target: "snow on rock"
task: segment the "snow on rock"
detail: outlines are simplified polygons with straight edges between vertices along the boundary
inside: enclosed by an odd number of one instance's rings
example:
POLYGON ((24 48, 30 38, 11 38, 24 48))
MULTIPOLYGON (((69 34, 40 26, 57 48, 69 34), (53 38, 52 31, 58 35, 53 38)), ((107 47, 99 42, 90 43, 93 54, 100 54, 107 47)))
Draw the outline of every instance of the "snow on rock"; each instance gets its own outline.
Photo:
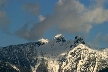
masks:
POLYGON ((49 41, 50 40, 46 39, 43 38, 37 41, 44 43, 45 43, 45 44, 49 42, 49 41))
POLYGON ((21 71, 16 67, 16 66, 9 63, 13 68, 19 72, 21 71))
POLYGON ((77 37, 76 35, 74 42, 75 44, 79 44, 80 43, 85 44, 84 40, 82 36, 78 35, 77 37))
MULTIPOLYGON (((19 53, 22 55, 24 51, 24 55, 23 56, 26 56, 27 60, 29 60, 29 62, 27 62, 30 66, 32 70, 32 72, 46 72, 41 70, 47 70, 47 72, 98 72, 98 71, 107 67, 108 67, 108 48, 105 49, 101 51, 93 49, 87 46, 84 40, 81 36, 76 36, 74 41, 72 40, 66 41, 63 35, 62 34, 58 34, 53 38, 55 39, 48 41, 50 40, 46 39, 42 38, 43 39, 38 40, 38 42, 34 43, 23 44, 17 46, 9 46, 1 49, 1 46, 0 48, 0 52, 3 49, 7 49, 2 52, 1 53, 1 56, 7 57, 7 56, 7 55, 11 53, 10 51, 12 51, 12 53, 12 55, 15 50, 17 53, 15 53, 16 57, 18 57, 19 55, 19 53), (23 49, 23 52, 18 51, 18 47, 19 48, 23 49), (9 49, 13 49, 13 51, 9 49), (8 53, 9 51, 10 53, 8 53), (18 56, 16 55, 18 54, 18 56), (42 45, 44 46, 41 46, 42 45), (23 47, 25 48, 22 48, 23 47), (14 49, 13 48, 16 48, 14 49), (7 54, 4 54, 5 53, 7 54)), ((18 70, 17 66, 13 65, 11 65, 14 69, 20 72, 21 71, 20 68, 18 70)), ((10 58, 7 59, 10 59, 11 56, 8 56, 10 58)), ((3 57, 1 57, 2 60, 3 57)), ((22 57, 24 58, 26 57, 22 57)), ((17 59, 16 60, 17 62, 17 59)), ((25 66, 26 68, 26 65, 25 66)))
POLYGON ((66 41, 63 35, 62 34, 58 34, 53 38, 57 41, 55 42, 66 42, 66 41))
POLYGON ((58 72, 59 68, 59 65, 57 61, 55 60, 49 60, 48 63, 48 72, 58 72))
POLYGON ((101 69, 106 68, 104 67, 108 67, 108 63, 106 61, 108 60, 108 56, 101 51, 95 50, 88 47, 82 44, 79 44, 79 45, 69 51, 65 56, 65 61, 62 61, 61 63, 61 67, 59 68, 63 71, 62 72, 68 71, 71 72, 69 71, 78 72, 97 72, 101 69))
POLYGON ((103 49, 103 54, 106 54, 108 57, 108 48, 104 48, 106 49, 103 49))
POLYGON ((54 39, 62 37, 65 37, 61 34, 57 34, 54 38, 54 39))

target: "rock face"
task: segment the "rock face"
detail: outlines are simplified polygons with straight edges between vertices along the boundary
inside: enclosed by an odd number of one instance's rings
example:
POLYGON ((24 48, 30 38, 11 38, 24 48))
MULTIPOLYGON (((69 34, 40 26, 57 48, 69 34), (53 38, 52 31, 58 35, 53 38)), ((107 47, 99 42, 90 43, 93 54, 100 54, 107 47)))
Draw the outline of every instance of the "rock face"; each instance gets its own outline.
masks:
POLYGON ((36 72, 48 72, 47 65, 45 62, 44 58, 43 57, 41 62, 37 68, 36 72))
POLYGON ((81 44, 79 43, 84 44, 85 44, 83 37, 79 35, 80 36, 76 36, 74 42, 76 44, 81 44))
POLYGON ((108 72, 108 68, 104 68, 104 69, 98 71, 101 72, 108 72))
POLYGON ((36 43, 32 43, 22 44, 16 45, 12 45, 5 47, 3 47, 0 51, 0 60, 2 60, 6 62, 10 62, 9 63, 14 65, 18 68, 19 68, 21 72, 32 72, 30 65, 35 66, 36 62, 37 62, 37 58, 34 59, 34 57, 37 57, 37 53, 35 48, 34 47, 34 46, 38 46, 39 45, 37 41, 36 43))
POLYGON ((0 60, 0 72, 19 72, 19 71, 13 68, 10 63, 6 62, 0 60))
POLYGON ((79 45, 75 47, 75 48, 71 50, 66 54, 64 58, 65 58, 65 60, 61 62, 60 68, 61 70, 61 72, 98 72, 98 71, 107 67, 108 67, 108 61, 107 63, 108 57, 108 56, 103 53, 105 52, 102 52, 88 48, 88 47, 82 44, 79 44, 79 45))
POLYGON ((98 50, 92 49, 86 45, 85 41, 84 40, 81 36, 77 36, 76 35, 75 40, 71 40, 67 41, 66 40, 62 34, 59 34, 55 36, 53 40, 43 39, 43 38, 41 39, 37 42, 31 42, 24 44, 15 45, 11 45, 6 47, 0 47, 0 72, 107 72, 108 70, 108 57, 107 48, 103 50, 98 50))
POLYGON ((62 34, 58 34, 53 38, 57 41, 55 42, 66 42, 66 41, 63 35, 62 34))

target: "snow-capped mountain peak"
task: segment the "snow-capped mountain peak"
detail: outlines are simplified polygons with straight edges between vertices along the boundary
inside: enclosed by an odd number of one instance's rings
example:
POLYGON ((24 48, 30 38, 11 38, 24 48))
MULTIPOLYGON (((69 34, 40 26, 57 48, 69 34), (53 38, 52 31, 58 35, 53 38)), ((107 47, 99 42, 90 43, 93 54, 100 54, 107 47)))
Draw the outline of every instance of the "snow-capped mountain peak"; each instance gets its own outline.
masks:
POLYGON ((57 34, 54 38, 55 41, 56 39, 56 42, 66 42, 66 41, 63 35, 61 34, 57 34))
POLYGON ((47 39, 41 38, 43 39, 39 39, 38 41, 46 44, 47 43, 50 41, 47 39))
POLYGON ((55 39, 61 37, 65 37, 61 34, 57 34, 54 38, 55 39))

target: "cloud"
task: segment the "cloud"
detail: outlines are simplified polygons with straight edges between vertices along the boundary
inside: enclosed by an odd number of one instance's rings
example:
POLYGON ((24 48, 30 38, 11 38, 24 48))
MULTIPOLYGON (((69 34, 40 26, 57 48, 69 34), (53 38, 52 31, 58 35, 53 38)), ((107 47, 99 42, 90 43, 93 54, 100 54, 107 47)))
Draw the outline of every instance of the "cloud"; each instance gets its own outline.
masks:
POLYGON ((92 28, 91 24, 90 24, 85 21, 83 15, 84 17, 83 13, 84 13, 86 9, 83 4, 82 5, 79 1, 73 0, 60 0, 57 4, 55 8, 55 20, 57 17, 58 21, 57 19, 58 27, 60 28, 57 28, 61 31, 70 33, 83 32, 90 32, 88 31, 92 28))
POLYGON ((98 49, 102 47, 101 45, 104 44, 108 45, 108 34, 104 35, 100 34, 102 33, 97 33, 93 41, 92 41, 88 43, 91 47, 95 48, 99 48, 98 49))
MULTIPOLYGON (((57 30, 60 32, 71 33, 69 34, 78 33, 89 33, 89 32, 94 25, 103 24, 101 23, 108 22, 108 10, 103 7, 103 5, 105 1, 98 0, 94 0, 96 1, 95 4, 90 5, 92 6, 87 7, 78 0, 59 0, 55 6, 54 9, 54 15, 52 16, 45 16, 45 20, 44 18, 43 21, 41 16, 40 19, 41 21, 34 24, 33 28, 29 29, 31 30, 27 30, 22 34, 26 34, 27 32, 28 36, 27 37, 23 37, 25 36, 22 37, 28 40, 35 40, 39 38, 49 29, 54 26, 57 26, 58 28, 57 30)), ((19 36, 22 36, 20 33, 19 36)), ((19 34, 20 29, 18 32, 19 34)))
POLYGON ((26 3, 26 4, 22 6, 23 11, 26 12, 31 13, 33 15, 38 15, 39 13, 39 5, 35 2, 33 3, 26 3))
POLYGON ((91 46, 90 47, 96 48, 100 48, 101 46, 100 47, 100 42, 102 42, 102 40, 101 33, 98 33, 95 37, 93 41, 87 43, 91 46))
POLYGON ((46 18, 44 16, 40 15, 38 16, 40 17, 38 17, 40 21, 42 21, 46 18))
POLYGON ((107 0, 91 0, 94 4, 95 7, 103 7, 106 3, 107 5, 107 0))
POLYGON ((107 34, 101 39, 103 39, 102 42, 106 43, 108 46, 108 34, 107 34))
POLYGON ((0 0, 0 7, 4 6, 5 5, 6 5, 7 0, 0 0))
POLYGON ((10 20, 7 15, 5 9, 4 11, 0 11, 0 25, 3 29, 7 29, 10 23, 10 20))
MULTIPOLYGON (((93 6, 91 7, 93 8, 88 8, 86 7, 77 0, 78 1, 74 0, 60 0, 57 5, 55 9, 56 13, 56 18, 60 18, 57 20, 59 20, 58 22, 59 26, 58 24, 60 30, 66 32, 72 33, 81 32, 89 32, 93 25, 94 24, 100 24, 106 21, 108 21, 108 15, 107 17, 108 11, 108 10, 104 9, 101 4, 101 7, 99 6, 96 7, 95 5, 93 6)), ((96 5, 100 3, 98 1, 98 3, 96 5)))
POLYGON ((40 38, 42 35, 43 37, 44 32, 50 28, 51 28, 52 24, 49 24, 54 22, 51 20, 53 20, 51 16, 49 15, 47 15, 45 19, 45 20, 39 22, 34 24, 32 28, 28 30, 27 26, 28 28, 28 25, 26 24, 19 30, 15 33, 16 35, 24 38, 24 39, 31 40, 36 40, 40 38), (46 18, 47 18, 47 19, 46 20, 46 18), (45 24, 45 25, 44 26, 44 24, 45 24))
POLYGON ((10 20, 7 14, 6 10, 6 6, 8 1, 6 0, 0 0, 0 28, 4 29, 2 30, 7 30, 9 26, 10 22, 10 20))

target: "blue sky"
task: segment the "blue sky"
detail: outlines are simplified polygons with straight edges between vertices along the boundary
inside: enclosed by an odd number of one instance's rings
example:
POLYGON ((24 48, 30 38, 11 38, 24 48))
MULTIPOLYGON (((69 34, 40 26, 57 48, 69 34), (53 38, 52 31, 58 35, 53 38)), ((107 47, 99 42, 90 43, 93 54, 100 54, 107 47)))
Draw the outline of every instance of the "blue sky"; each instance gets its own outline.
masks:
POLYGON ((108 3, 107 5, 108 1, 106 0, 0 0, 0 46, 5 46, 9 45, 18 44, 24 43, 32 41, 36 41, 41 38, 43 37, 44 38, 53 39, 53 38, 56 34, 61 33, 64 35, 67 40, 71 39, 73 40, 76 35, 82 35, 87 43, 92 47, 100 48, 107 47, 108 47, 108 3))

